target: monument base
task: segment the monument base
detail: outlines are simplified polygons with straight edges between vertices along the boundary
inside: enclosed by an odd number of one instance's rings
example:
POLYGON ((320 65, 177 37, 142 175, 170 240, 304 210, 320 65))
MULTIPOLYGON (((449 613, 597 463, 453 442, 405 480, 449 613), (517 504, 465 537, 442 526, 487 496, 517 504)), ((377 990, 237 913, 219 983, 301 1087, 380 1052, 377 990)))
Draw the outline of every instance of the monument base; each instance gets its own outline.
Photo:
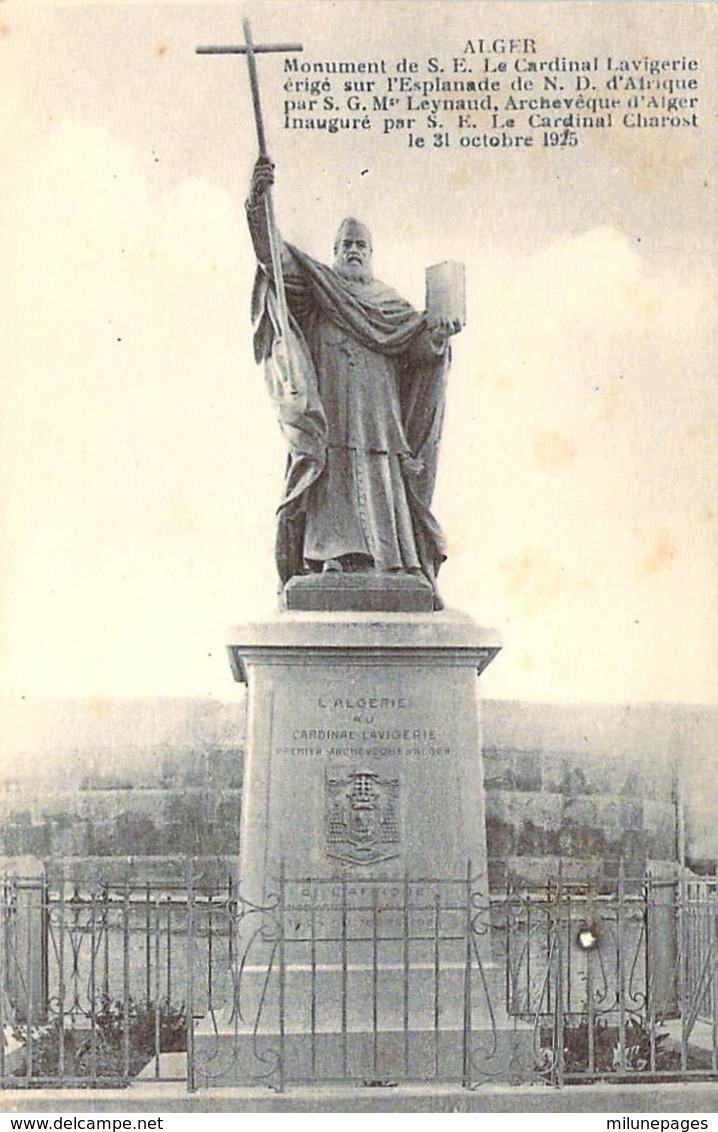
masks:
POLYGON ((434 608, 434 591, 426 578, 402 573, 325 573, 292 577, 285 587, 281 598, 286 610, 326 612, 339 610, 361 612, 431 612, 434 608))
MULTIPOLYGON (((411 970, 411 992, 400 971, 366 969, 350 971, 351 994, 337 994, 343 972, 287 968, 283 983, 288 999, 285 1016, 275 1007, 254 1020, 241 994, 238 1003, 202 1020, 194 1034, 195 1086, 202 1087, 257 1084, 272 1086, 327 1081, 343 1081, 371 1085, 438 1080, 476 1084, 482 1081, 524 1081, 537 1071, 533 1027, 507 1015, 503 1006, 503 971, 497 966, 474 972, 467 983, 464 970, 459 965, 441 972, 441 996, 436 991, 433 972, 416 967, 411 970), (306 997, 301 993, 312 983, 314 992, 306 997), (296 1013, 298 995, 306 1009, 296 1013), (416 996, 419 983, 427 993, 416 996)), ((256 989, 264 984, 261 971, 245 971, 242 977, 257 980, 256 989)))
POLYGON ((285 589, 287 611, 270 620, 236 629, 229 652, 234 677, 248 686, 247 722, 234 985, 224 1012, 211 1011, 195 1035, 199 1084, 277 1077, 296 1080, 463 1079, 477 1049, 497 1067, 513 1041, 526 1045, 524 1032, 503 1016, 503 974, 490 968, 491 945, 477 677, 501 648, 496 635, 456 612, 431 612, 432 591, 425 579, 406 576, 332 574, 294 579, 285 589))
POLYGON ((469 1086, 490 1082, 519 1084, 536 1077, 541 1070, 537 1065, 531 1026, 518 1022, 507 1028, 474 1030, 467 1042, 462 1031, 382 1032, 378 1034, 349 1032, 343 1039, 336 1033, 317 1033, 310 1041, 307 1035, 271 1033, 258 1037, 220 1032, 207 1037, 198 1032, 195 1038, 194 1088, 255 1085, 275 1088, 291 1085, 341 1081, 369 1086, 387 1086, 399 1083, 461 1082, 469 1086))

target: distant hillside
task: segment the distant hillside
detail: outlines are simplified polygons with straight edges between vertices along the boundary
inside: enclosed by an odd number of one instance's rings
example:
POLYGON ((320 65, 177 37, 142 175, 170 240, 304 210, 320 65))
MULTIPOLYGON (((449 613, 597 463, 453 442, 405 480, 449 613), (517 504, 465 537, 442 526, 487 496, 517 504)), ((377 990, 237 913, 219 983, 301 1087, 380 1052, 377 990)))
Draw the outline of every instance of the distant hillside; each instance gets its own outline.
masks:
POLYGON ((41 775, 42 779, 61 780, 63 785, 79 783, 88 772, 112 775, 139 785, 149 773, 148 784, 154 783, 158 758, 165 754, 173 761, 184 751, 191 762, 193 752, 214 749, 242 749, 244 742, 244 698, 240 695, 236 702, 222 703, 211 700, 182 698, 61 700, 53 701, 23 701, 4 717, 0 745, 0 782, 12 778, 23 782, 41 775))
MULTIPOLYGON (((241 781, 245 728, 242 694, 232 704, 200 699, 109 700, 24 702, 3 719, 0 800, 5 854, 68 855, 126 853, 235 853, 241 802, 241 781)), ((488 701, 483 704, 483 740, 490 850, 496 865, 568 854, 596 867, 629 851, 637 857, 669 859, 675 853, 677 803, 684 796, 689 856, 709 865, 718 859, 718 834, 714 818, 718 805, 718 708, 685 705, 586 705, 488 701)))

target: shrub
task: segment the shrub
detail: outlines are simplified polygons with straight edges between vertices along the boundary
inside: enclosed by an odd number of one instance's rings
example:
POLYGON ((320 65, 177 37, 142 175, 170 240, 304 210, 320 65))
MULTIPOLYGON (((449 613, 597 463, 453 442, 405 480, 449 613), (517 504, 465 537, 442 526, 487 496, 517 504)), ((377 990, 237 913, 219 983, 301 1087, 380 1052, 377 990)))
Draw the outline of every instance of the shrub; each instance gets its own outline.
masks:
POLYGON ((665 1049, 664 1044, 670 1036, 665 1032, 655 1031, 655 1063, 651 1066, 651 1041, 650 1030, 642 1020, 629 1017, 623 1028, 623 1042, 625 1054, 625 1065, 621 1066, 619 1026, 600 1018, 594 1020, 594 1066, 592 1071, 589 1066, 589 1024, 586 1017, 576 1019, 566 1019, 563 1033, 564 1073, 569 1074, 595 1072, 599 1074, 630 1072, 647 1072, 661 1070, 680 1069, 680 1054, 676 1051, 665 1049))
MULTIPOLYGON (((63 1039, 63 1078, 111 1079, 116 1082, 136 1076, 155 1054, 156 1026, 156 1003, 129 999, 127 1025, 122 1001, 104 999, 95 1015, 95 1033, 94 1044, 88 1029, 65 1028, 63 1039), (129 1074, 125 1074, 125 1028, 128 1032, 129 1058, 129 1074)), ((31 1078, 60 1078, 60 1021, 56 1020, 49 1024, 32 1030, 32 1055, 31 1078)), ((184 1006, 160 1007, 159 1028, 159 1052, 183 1051, 186 1047, 186 1014, 184 1006)), ((23 1063, 14 1071, 17 1076, 28 1077, 29 1059, 26 1051, 23 1063)), ((27 1029, 19 1028, 16 1035, 27 1043, 27 1029)))

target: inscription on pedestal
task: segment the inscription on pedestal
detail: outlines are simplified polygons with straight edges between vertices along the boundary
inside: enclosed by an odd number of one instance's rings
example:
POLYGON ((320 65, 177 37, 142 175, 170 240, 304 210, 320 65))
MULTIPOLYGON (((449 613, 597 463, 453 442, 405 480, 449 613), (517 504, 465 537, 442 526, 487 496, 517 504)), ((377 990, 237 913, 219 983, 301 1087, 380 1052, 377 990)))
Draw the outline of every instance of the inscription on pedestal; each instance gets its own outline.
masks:
POLYGON ((307 700, 302 706, 303 721, 282 719, 275 751, 280 756, 362 760, 380 758, 449 756, 454 753, 437 726, 412 726, 416 716, 426 715, 426 704, 419 705, 407 697, 319 695, 307 700))

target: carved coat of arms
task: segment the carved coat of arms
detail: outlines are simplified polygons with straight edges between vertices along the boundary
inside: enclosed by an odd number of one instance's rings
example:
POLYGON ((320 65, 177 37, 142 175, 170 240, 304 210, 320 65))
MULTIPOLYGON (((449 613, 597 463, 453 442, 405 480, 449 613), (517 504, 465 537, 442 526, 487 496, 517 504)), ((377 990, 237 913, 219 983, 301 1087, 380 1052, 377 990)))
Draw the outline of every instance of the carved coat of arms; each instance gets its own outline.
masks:
POLYGON ((327 856, 355 864, 371 864, 398 856, 396 845, 400 841, 399 822, 399 778, 382 778, 376 771, 364 769, 327 768, 325 780, 327 856))

